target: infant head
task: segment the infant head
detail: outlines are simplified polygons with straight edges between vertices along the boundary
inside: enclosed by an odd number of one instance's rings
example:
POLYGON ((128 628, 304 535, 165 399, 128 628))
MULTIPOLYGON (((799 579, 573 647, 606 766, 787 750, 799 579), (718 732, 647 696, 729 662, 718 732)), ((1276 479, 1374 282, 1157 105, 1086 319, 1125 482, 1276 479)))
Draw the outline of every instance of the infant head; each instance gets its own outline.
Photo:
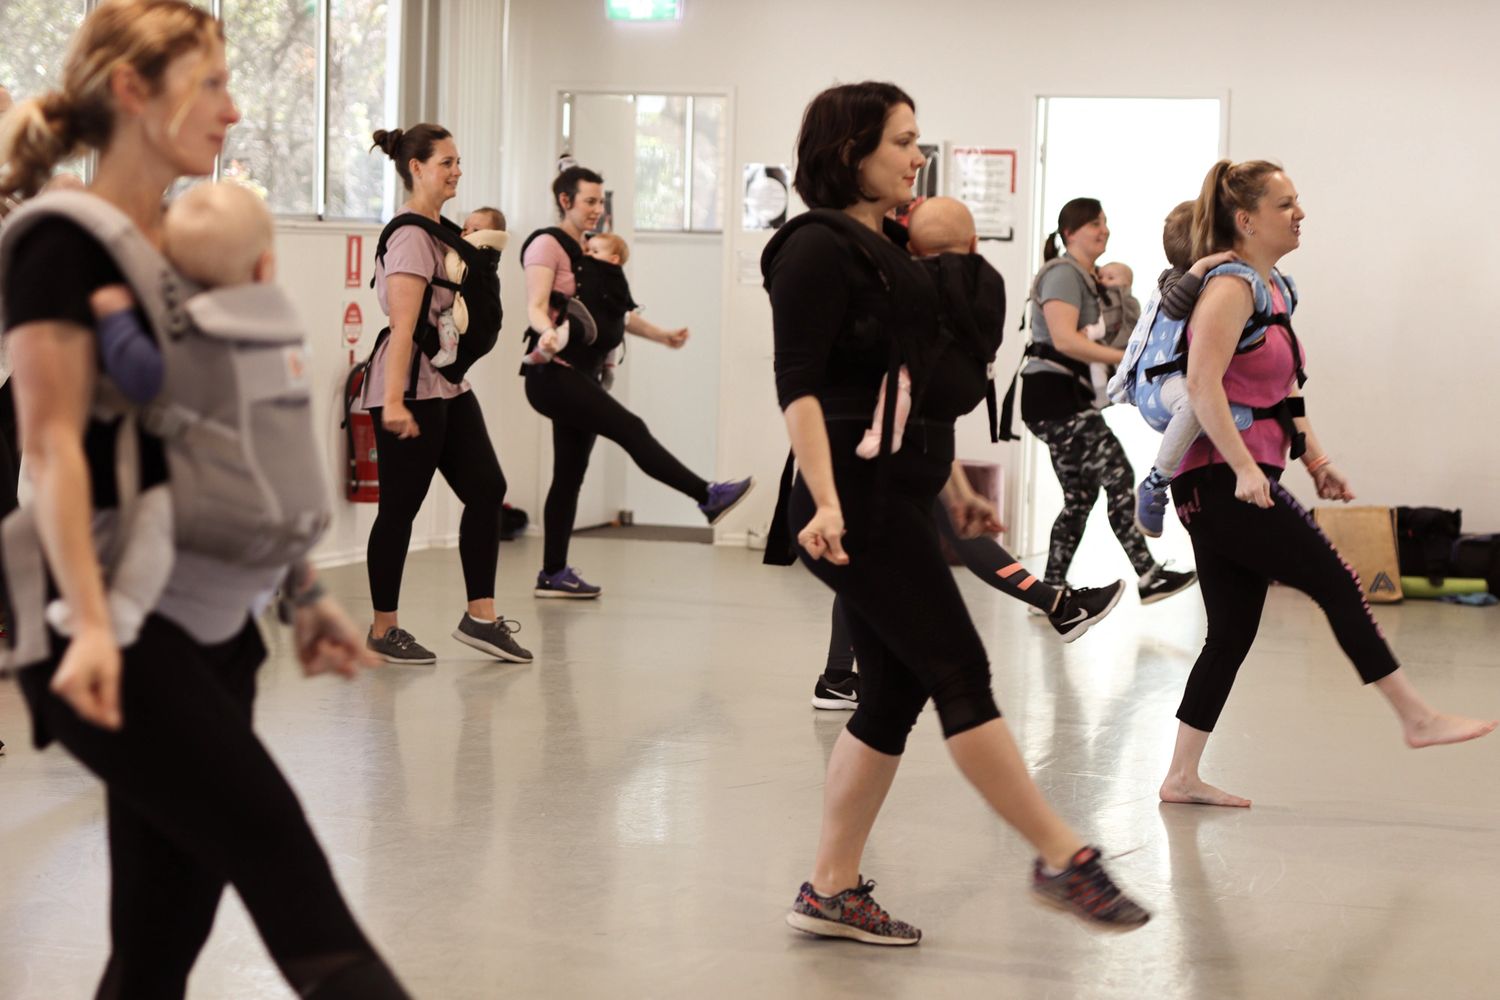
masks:
POLYGON ((1109 262, 1098 268, 1100 283, 1107 287, 1129 289, 1133 284, 1133 271, 1129 266, 1121 262, 1109 262))
POLYGON ((164 228, 164 252, 183 275, 208 289, 272 280, 274 230, 271 216, 262 199, 247 187, 231 182, 195 184, 174 201, 166 213, 164 228))
POLYGON ((623 238, 613 233, 600 233, 590 237, 584 250, 588 256, 613 264, 622 265, 628 262, 629 256, 628 246, 623 238))
POLYGON ((971 212, 961 201, 945 197, 933 197, 921 201, 912 212, 909 219, 909 242, 912 252, 922 257, 943 253, 969 254, 977 250, 976 226, 971 212))
POLYGON ((1163 247, 1166 258, 1171 266, 1179 270, 1188 270, 1193 264, 1191 245, 1191 229, 1194 201, 1185 201, 1174 207, 1165 220, 1163 235, 1163 247))
POLYGON ((507 222, 503 213, 498 209, 491 207, 484 207, 473 210, 465 219, 462 231, 462 236, 467 236, 473 232, 483 230, 494 230, 505 231, 507 227, 507 222))

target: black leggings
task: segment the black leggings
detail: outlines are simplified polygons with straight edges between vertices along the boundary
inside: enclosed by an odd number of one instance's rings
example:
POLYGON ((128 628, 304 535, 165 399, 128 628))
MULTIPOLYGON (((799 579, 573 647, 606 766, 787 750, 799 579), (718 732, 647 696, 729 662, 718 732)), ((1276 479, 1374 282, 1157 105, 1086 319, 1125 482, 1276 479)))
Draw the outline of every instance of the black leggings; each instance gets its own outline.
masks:
POLYGON ((427 494, 434 473, 440 471, 464 507, 460 522, 459 548, 468 602, 494 597, 503 505, 507 484, 485 426, 482 412, 473 391, 453 398, 410 401, 406 403, 421 431, 418 437, 401 440, 383 427, 380 408, 371 409, 377 442, 380 492, 377 518, 372 526, 367 548, 367 568, 374 611, 396 612, 413 522, 427 494))
POLYGON ((226 883, 239 893, 274 961, 300 996, 404 997, 353 918, 291 787, 252 730, 255 673, 266 652, 253 622, 228 642, 204 647, 163 617, 148 617, 137 643, 125 651, 121 693, 124 728, 112 733, 87 723, 49 689, 58 659, 21 671, 20 681, 41 738, 55 738, 106 784, 111 878, 111 955, 97 995, 101 998, 181 998, 188 974, 208 936, 226 883), (381 987, 365 994, 334 987, 331 981, 361 968, 381 987))
MULTIPOLYGON (((946 507, 939 499, 933 506, 933 518, 940 535, 959 556, 974 575, 1004 594, 1046 612, 1052 612, 1059 591, 1039 580, 991 537, 984 535, 971 539, 958 538, 946 507)), ((855 659, 847 621, 839 600, 836 596, 832 612, 828 655, 823 676, 826 683, 836 683, 854 674, 855 659)))
MULTIPOLYGON (((834 590, 846 616, 854 652, 860 666, 860 701, 848 724, 849 732, 873 749, 892 756, 902 754, 909 733, 929 697, 935 702, 945 737, 951 737, 1001 716, 990 687, 989 661, 939 545, 931 507, 950 471, 953 456, 952 427, 908 430, 902 451, 890 457, 893 478, 882 502, 876 500, 875 464, 853 454, 865 427, 851 419, 827 423, 834 460, 834 474, 847 530, 842 543, 851 560, 845 567, 800 555, 813 574, 834 590)), ((814 513, 815 505, 800 475, 794 484, 788 511, 788 529, 794 538, 814 513)))
POLYGON ((974 575, 1005 595, 1047 612, 1052 610, 1058 594, 1057 588, 1039 580, 990 536, 983 535, 970 539, 961 539, 957 534, 945 505, 939 500, 933 506, 933 517, 940 534, 974 575))
POLYGON ((1178 514, 1191 536, 1208 621, 1206 641, 1189 677, 1177 717, 1186 724, 1205 733, 1213 730, 1239 669, 1256 637, 1269 584, 1273 580, 1305 592, 1323 609, 1339 644, 1365 683, 1377 681, 1399 667, 1371 613, 1354 571, 1342 559, 1310 515, 1278 481, 1281 469, 1263 467, 1272 482, 1273 506, 1266 510, 1234 498, 1236 475, 1222 463, 1178 475, 1171 487, 1178 514))
POLYGON ((538 413, 550 419, 553 425, 553 476, 544 507, 544 573, 556 573, 566 566, 578 498, 595 441, 601 435, 621 446, 645 474, 702 504, 708 500, 708 483, 685 467, 652 436, 644 421, 615 400, 595 379, 574 368, 556 363, 529 367, 525 379, 527 400, 538 413))
POLYGON ((18 489, 20 456, 18 428, 12 388, 8 379, 0 389, 0 518, 18 507, 17 495, 18 489))

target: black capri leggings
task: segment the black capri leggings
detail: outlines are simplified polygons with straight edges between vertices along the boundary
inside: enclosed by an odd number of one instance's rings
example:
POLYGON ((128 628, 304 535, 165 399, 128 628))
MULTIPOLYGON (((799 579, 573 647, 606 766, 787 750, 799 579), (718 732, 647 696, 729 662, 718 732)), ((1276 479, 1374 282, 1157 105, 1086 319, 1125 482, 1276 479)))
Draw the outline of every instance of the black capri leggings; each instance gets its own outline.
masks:
POLYGON ((400 439, 383 428, 380 408, 372 408, 377 443, 380 492, 378 511, 367 545, 367 568, 374 611, 396 612, 413 522, 429 490, 434 473, 439 471, 465 507, 460 520, 459 548, 468 602, 493 597, 499 552, 501 519, 507 484, 485 426, 482 412, 473 391, 453 398, 410 401, 406 404, 421 430, 416 438, 400 439))
MULTIPOLYGON (((1052 612, 1058 593, 1056 589, 1038 579, 991 537, 984 535, 971 539, 962 539, 957 535, 945 505, 940 499, 933 503, 933 519, 941 537, 959 556, 967 568, 980 579, 1002 593, 1046 612, 1052 612)), ((825 683, 834 684, 844 680, 855 673, 855 658, 846 617, 836 596, 832 612, 828 655, 823 675, 825 683)))
MULTIPOLYGON (((902 451, 891 456, 891 482, 882 502, 876 495, 876 463, 859 459, 853 454, 865 428, 860 421, 830 420, 827 426, 834 459, 834 473, 846 526, 843 545, 851 560, 845 567, 800 555, 812 573, 834 590, 846 619, 860 671, 860 701, 848 724, 849 732, 873 749, 892 756, 902 754, 908 735, 929 697, 935 702, 945 737, 951 737, 1001 716, 991 691, 988 658, 939 545, 931 507, 949 474, 953 456, 952 425, 908 427, 902 451)), ((793 538, 814 514, 815 505, 799 475, 788 508, 788 528, 793 538)))
POLYGON ((1353 569, 1344 562, 1307 510, 1279 483, 1280 469, 1262 466, 1272 483, 1273 506, 1267 510, 1234 498, 1236 476, 1226 465, 1217 464, 1178 475, 1171 487, 1178 513, 1191 538, 1208 619, 1206 642, 1190 674, 1177 716, 1181 722, 1206 733, 1213 730, 1238 672, 1256 637, 1269 584, 1273 580, 1305 592, 1323 609, 1339 644, 1365 683, 1375 682, 1399 667, 1371 613, 1353 569))
POLYGON ((226 883, 238 891, 274 961, 301 997, 405 997, 350 913, 293 791, 251 728, 256 672, 266 652, 253 622, 225 643, 204 647, 170 621, 151 615, 135 645, 124 651, 121 697, 124 728, 112 733, 85 722, 49 688, 58 660, 21 671, 20 680, 41 739, 55 738, 105 783, 111 872, 110 924, 112 952, 97 995, 101 998, 179 998, 185 995, 188 974, 208 936, 226 883), (344 989, 334 981, 357 974, 364 981, 344 989))
POLYGON ((593 378, 575 368, 555 363, 530 367, 525 377, 527 399, 535 410, 553 422, 553 476, 544 507, 544 573, 559 573, 567 564, 569 545, 576 515, 578 497, 596 438, 601 435, 621 446, 644 473, 701 504, 708 500, 708 482, 691 472, 652 436, 644 421, 619 403, 593 378))

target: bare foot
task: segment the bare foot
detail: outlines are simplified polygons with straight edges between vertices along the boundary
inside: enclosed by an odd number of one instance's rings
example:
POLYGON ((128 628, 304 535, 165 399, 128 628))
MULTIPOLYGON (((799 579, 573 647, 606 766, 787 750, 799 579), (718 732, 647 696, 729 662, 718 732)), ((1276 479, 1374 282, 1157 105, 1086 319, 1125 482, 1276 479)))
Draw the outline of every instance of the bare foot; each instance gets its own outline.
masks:
POLYGON ((1183 779, 1169 776, 1163 783, 1159 791, 1161 801, 1169 803, 1195 804, 1242 808, 1251 807, 1251 800, 1228 793, 1197 778, 1183 779))
POLYGON ((1498 722, 1479 720, 1442 713, 1435 713, 1426 719, 1416 723, 1408 723, 1403 726, 1405 738, 1409 747, 1416 748, 1464 742, 1487 735, 1496 729, 1498 722))

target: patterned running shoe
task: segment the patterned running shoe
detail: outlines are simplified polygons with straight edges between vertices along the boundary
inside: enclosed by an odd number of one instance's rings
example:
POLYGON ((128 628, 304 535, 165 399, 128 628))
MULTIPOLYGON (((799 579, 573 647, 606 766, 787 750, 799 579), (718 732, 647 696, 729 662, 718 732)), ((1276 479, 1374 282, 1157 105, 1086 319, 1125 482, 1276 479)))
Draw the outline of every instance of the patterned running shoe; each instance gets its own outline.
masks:
POLYGON ((904 922, 895 920, 873 900, 871 893, 876 883, 870 879, 855 887, 830 896, 819 896, 810 883, 804 883, 786 921, 793 928, 818 936, 847 938, 861 943, 888 946, 907 946, 919 943, 922 931, 904 922))
POLYGON ((699 505, 699 509, 705 516, 711 526, 718 523, 743 500, 748 496, 754 485, 754 478, 750 477, 739 481, 710 483, 708 500, 704 503, 699 505))
POLYGON ((1086 846, 1074 855, 1067 869, 1054 876, 1046 875, 1040 858, 1034 863, 1032 890, 1038 900, 1107 930, 1126 931, 1137 929, 1149 921, 1150 913, 1131 899, 1114 883, 1100 862, 1101 855, 1098 848, 1086 846))

